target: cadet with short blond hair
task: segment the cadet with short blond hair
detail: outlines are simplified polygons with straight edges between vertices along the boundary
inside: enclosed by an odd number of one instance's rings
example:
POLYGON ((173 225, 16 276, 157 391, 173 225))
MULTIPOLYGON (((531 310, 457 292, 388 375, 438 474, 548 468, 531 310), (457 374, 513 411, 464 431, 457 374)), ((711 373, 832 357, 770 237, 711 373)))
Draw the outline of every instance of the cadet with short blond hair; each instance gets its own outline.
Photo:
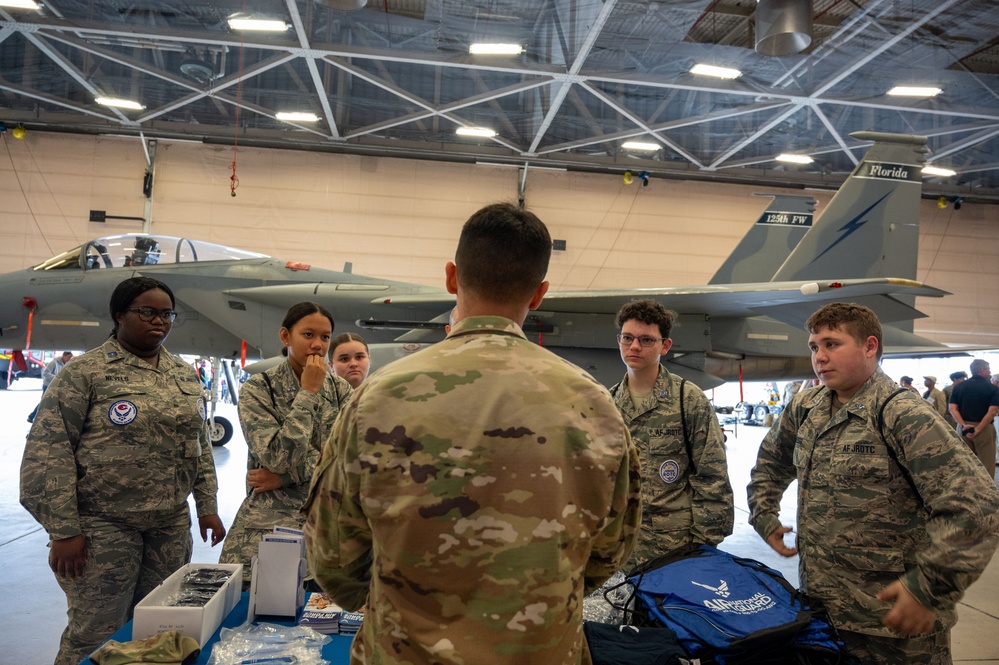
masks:
POLYGON ((950 664, 950 630, 956 621, 955 604, 984 570, 999 543, 999 493, 972 453, 925 400, 895 385, 877 366, 883 349, 881 327, 874 313, 863 306, 835 303, 819 309, 807 322, 813 369, 824 385, 800 391, 780 416, 761 445, 748 489, 751 524, 773 549, 784 556, 798 554, 801 589, 822 601, 852 654, 864 664, 950 664), (778 516, 783 492, 794 479, 798 480, 797 548, 785 547, 782 537, 792 529, 781 525, 778 516))

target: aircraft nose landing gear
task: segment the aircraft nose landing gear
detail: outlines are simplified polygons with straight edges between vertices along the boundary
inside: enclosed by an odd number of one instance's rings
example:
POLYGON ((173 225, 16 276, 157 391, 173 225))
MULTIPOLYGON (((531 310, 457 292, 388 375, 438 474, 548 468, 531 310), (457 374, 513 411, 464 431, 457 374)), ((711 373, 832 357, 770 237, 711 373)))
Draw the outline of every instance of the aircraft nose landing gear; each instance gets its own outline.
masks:
POLYGON ((215 416, 209 426, 209 434, 211 442, 213 446, 223 446, 230 441, 233 435, 233 427, 229 420, 223 417, 215 416))

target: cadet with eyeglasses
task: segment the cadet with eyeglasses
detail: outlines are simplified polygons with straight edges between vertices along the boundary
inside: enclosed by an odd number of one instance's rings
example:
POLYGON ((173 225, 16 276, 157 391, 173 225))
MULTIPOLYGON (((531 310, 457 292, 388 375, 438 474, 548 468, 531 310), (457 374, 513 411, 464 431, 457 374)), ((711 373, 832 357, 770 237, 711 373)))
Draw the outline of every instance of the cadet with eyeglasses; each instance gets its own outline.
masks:
POLYGON ((68 626, 63 633, 56 665, 78 664, 130 619, 135 604, 177 569, 190 562, 193 547, 188 496, 194 494, 201 536, 206 542, 210 531, 214 547, 227 533, 217 514, 217 481, 207 425, 204 390, 193 368, 161 347, 176 317, 173 294, 167 285, 152 278, 134 277, 119 283, 110 299, 110 311, 114 324, 110 340, 65 365, 45 393, 28 437, 21 467, 20 502, 50 535, 49 563, 67 597, 68 626))
POLYGON ((733 494, 729 479, 722 432, 712 405, 699 387, 667 371, 660 361, 673 345, 669 335, 677 314, 652 300, 637 300, 624 305, 617 314, 618 338, 622 359, 627 367, 626 377, 610 391, 630 431, 641 458, 643 516, 639 542, 628 565, 633 566, 689 543, 716 545, 732 533, 734 517, 733 494))

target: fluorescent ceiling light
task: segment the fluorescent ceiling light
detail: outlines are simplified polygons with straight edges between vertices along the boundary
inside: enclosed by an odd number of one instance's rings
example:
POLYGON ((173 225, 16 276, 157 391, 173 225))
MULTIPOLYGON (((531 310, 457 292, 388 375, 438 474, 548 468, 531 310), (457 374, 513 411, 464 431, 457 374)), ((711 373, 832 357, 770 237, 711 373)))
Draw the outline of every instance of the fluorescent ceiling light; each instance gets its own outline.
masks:
POLYGON ((655 151, 661 148, 661 145, 657 143, 644 142, 638 141, 627 141, 622 144, 622 148, 631 150, 648 151, 655 151))
POLYGON ((780 154, 775 158, 777 161, 790 163, 803 164, 811 164, 814 160, 810 157, 805 155, 793 154, 780 154))
POLYGON ((925 175, 939 176, 946 177, 951 177, 956 175, 956 171, 949 169, 931 166, 927 166, 922 169, 922 173, 925 175))
POLYGON ((734 69, 703 64, 696 64, 689 72, 696 75, 710 76, 723 79, 734 79, 741 76, 741 71, 734 69))
POLYGON ((469 53, 473 55, 518 55, 522 53, 524 49, 520 44, 504 43, 474 43, 469 45, 469 53))
POLYGON ((99 97, 95 99, 96 103, 106 106, 111 107, 133 110, 143 110, 145 107, 137 102, 131 100, 105 97, 99 97))
POLYGON ((277 20, 240 18, 232 18, 227 21, 231 29, 238 30, 278 32, 283 32, 287 30, 289 26, 286 22, 277 20))
POLYGON ((938 95, 942 92, 942 88, 934 87, 904 86, 896 86, 889 90, 887 94, 893 96, 931 97, 938 95))
POLYGON ((278 112, 275 117, 279 120, 291 122, 315 122, 319 120, 319 117, 310 112, 278 112))
POLYGON ((496 131, 488 128, 478 127, 460 127, 456 130, 456 134, 463 136, 469 136, 490 138, 496 136, 496 131))
POLYGON ((35 10, 39 9, 39 5, 33 0, 0 0, 0 7, 5 7, 23 9, 35 10))

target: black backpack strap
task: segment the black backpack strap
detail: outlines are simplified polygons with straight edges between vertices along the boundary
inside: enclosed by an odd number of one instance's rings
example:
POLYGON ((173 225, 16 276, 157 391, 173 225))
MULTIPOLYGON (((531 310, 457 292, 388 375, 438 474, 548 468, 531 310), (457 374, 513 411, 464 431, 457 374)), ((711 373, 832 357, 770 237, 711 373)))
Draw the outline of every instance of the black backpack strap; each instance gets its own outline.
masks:
POLYGON ((891 394, 881 405, 879 409, 877 423, 878 433, 890 456, 913 491, 920 503, 925 507, 925 505, 915 484, 907 468, 900 463, 898 454, 893 445, 885 435, 884 428, 884 416, 885 410, 889 402, 897 396, 908 391, 904 388, 900 388, 891 394))
POLYGON ((264 381, 267 387, 268 393, 272 402, 272 405, 276 411, 277 409, 276 400, 275 400, 273 387, 270 378, 265 371, 262 375, 264 381))
POLYGON ((684 398, 685 398, 684 390, 686 379, 681 378, 679 394, 682 434, 686 451, 688 456, 688 461, 692 474, 696 474, 696 465, 693 458, 692 445, 691 438, 688 431, 685 410, 684 398))

